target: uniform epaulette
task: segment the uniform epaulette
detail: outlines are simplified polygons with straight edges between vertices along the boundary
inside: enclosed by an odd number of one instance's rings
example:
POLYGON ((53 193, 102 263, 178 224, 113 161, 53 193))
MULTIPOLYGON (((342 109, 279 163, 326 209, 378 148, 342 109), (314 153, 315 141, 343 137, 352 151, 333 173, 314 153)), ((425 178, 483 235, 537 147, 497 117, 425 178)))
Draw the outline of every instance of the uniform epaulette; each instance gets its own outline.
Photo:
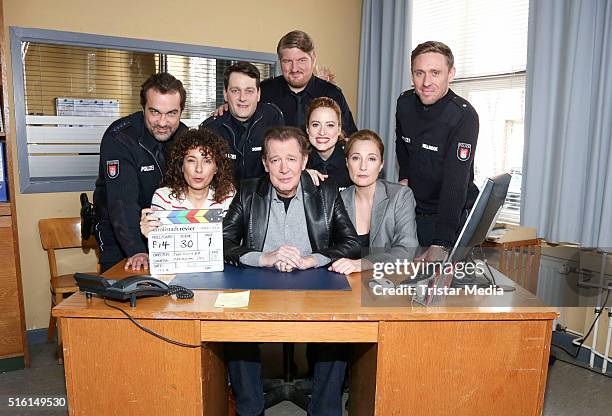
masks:
POLYGON ((264 104, 268 105, 274 108, 278 113, 282 117, 284 117, 284 115, 281 109, 275 104, 271 102, 265 102, 264 104))
POLYGON ((315 87, 317 83, 318 85, 319 83, 319 87, 332 88, 336 89, 338 91, 342 91, 342 89, 334 83, 315 75, 314 74, 315 82, 315 87))
MULTIPOLYGON (((217 117, 212 116, 208 118, 200 123, 199 128, 205 128, 214 122, 218 117, 217 117)), ((229 111, 228 109, 227 111, 229 111)))
POLYGON ((114 133, 118 132, 132 125, 131 120, 127 119, 120 119, 116 125, 114 127, 113 125, 112 132, 114 133))
POLYGON ((457 106, 462 109, 467 109, 471 108, 471 104, 466 100, 463 98, 459 96, 455 95, 452 99, 452 102, 457 106))
POLYGON ((410 90, 403 91, 398 98, 407 97, 409 97, 415 95, 415 90, 413 89, 408 89, 410 90))
POLYGON ((327 82, 332 86, 339 92, 341 93, 342 92, 341 88, 337 85, 329 81, 325 81, 327 82))

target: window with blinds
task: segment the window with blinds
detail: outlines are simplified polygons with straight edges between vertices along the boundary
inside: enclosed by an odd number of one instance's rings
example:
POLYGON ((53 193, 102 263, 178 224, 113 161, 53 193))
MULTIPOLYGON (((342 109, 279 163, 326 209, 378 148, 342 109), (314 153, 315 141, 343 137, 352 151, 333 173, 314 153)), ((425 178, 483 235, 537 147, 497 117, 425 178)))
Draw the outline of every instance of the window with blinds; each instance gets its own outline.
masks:
POLYGON ((451 88, 454 92, 468 100, 479 114, 480 129, 475 160, 475 181, 478 186, 482 185, 486 177, 507 171, 512 174, 511 184, 499 221, 518 224, 520 220, 520 207, 524 129, 524 107, 526 59, 527 54, 528 0, 505 1, 501 0, 413 0, 412 47, 428 40, 442 41, 450 47, 455 57, 456 76, 451 88))
MULTIPOLYGON (((182 81, 188 95, 182 121, 190 127, 195 127, 223 102, 223 71, 235 61, 244 60, 254 63, 260 71, 262 80, 272 76, 275 69, 275 55, 243 51, 173 44, 148 41, 126 40, 126 47, 121 49, 121 39, 89 35, 97 40, 100 45, 93 46, 74 44, 70 40, 72 34, 66 34, 66 42, 23 39, 11 45, 19 49, 17 71, 13 52, 14 87, 16 99, 16 126, 18 141, 21 193, 92 190, 98 172, 99 146, 104 131, 116 119, 140 110, 140 86, 152 73, 167 71, 182 81), (214 55, 221 50, 223 57, 214 55), (105 40, 109 40, 111 45, 105 46, 105 40), (161 46, 157 52, 155 46, 161 46)), ((42 31, 61 35, 66 32, 42 31)))

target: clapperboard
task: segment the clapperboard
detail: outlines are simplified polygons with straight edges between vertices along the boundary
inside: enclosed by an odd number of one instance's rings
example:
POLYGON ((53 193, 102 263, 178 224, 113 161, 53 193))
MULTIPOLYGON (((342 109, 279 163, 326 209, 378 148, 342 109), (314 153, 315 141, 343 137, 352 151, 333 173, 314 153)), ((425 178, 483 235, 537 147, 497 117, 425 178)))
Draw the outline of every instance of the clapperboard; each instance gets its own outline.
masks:
POLYGON ((150 271, 151 275, 157 275, 219 271, 223 271, 223 242, 222 229, 223 211, 218 209, 201 209, 199 210, 187 210, 155 211, 154 215, 160 219, 161 226, 149 234, 148 240, 150 271))

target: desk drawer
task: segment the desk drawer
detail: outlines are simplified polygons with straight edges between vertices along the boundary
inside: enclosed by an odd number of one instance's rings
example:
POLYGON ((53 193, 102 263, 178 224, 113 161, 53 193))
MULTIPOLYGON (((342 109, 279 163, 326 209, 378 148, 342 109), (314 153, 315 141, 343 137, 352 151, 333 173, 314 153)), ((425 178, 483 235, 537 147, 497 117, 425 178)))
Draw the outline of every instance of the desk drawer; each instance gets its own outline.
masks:
POLYGON ((343 342, 366 343, 376 343, 378 338, 378 322, 308 322, 300 321, 296 322, 276 321, 201 321, 201 338, 203 342, 343 342))

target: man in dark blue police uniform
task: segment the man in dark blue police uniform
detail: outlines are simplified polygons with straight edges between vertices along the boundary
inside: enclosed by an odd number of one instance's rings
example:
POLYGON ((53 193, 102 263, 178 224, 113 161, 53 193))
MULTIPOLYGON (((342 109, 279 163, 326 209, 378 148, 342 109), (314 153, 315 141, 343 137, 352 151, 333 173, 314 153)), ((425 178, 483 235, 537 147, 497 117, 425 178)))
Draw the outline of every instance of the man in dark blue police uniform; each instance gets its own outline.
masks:
MULTIPOLYGON (((341 89, 333 84, 314 75, 314 70, 316 62, 316 54, 313 41, 307 33, 297 30, 288 33, 281 38, 277 46, 277 54, 281 67, 282 75, 265 80, 261 82, 261 101, 273 103, 282 111, 285 125, 301 128, 305 132, 305 112, 312 100, 318 97, 330 97, 339 105, 342 115, 342 130, 347 137, 357 130, 352 114, 341 89)), ((215 111, 215 115, 221 115, 228 109, 227 105, 222 105, 215 111)))
POLYGON ((416 199, 417 229, 419 245, 427 249, 420 257, 429 262, 444 259, 449 247, 453 245, 469 210, 477 197, 478 190, 474 183, 474 169, 473 165, 479 127, 478 116, 471 104, 448 88, 455 74, 453 54, 448 46, 440 42, 428 41, 417 46, 411 54, 411 71, 414 88, 401 94, 397 102, 396 119, 396 151, 399 164, 399 183, 410 186, 416 199))
POLYGON ((235 163, 236 184, 239 185, 242 179, 259 178, 265 171, 261 160, 262 146, 262 140, 265 132, 270 128, 284 125, 283 114, 275 104, 260 102, 260 74, 258 69, 253 65, 247 62, 237 62, 226 69, 224 76, 224 96, 229 108, 223 115, 216 117, 211 117, 201 123, 200 128, 208 128, 227 141, 230 152, 229 156, 235 163))
POLYGON ((106 270, 124 258, 128 258, 125 268, 136 270, 148 267, 147 247, 139 225, 141 209, 150 206, 153 193, 160 186, 165 170, 165 159, 170 147, 179 135, 188 128, 179 121, 186 101, 186 92, 181 82, 168 73, 153 74, 141 87, 140 96, 143 110, 122 118, 111 124, 104 134, 100 148, 99 172, 93 197, 97 220, 95 232, 100 249, 101 272, 106 270))
POLYGON ((346 137, 357 130, 352 115, 342 91, 335 85, 318 77, 313 74, 316 62, 316 54, 313 40, 308 34, 302 31, 297 30, 288 33, 281 38, 277 46, 277 54, 281 67, 282 75, 263 81, 261 85, 262 91, 262 101, 274 102, 282 111, 287 125, 305 129, 305 112, 312 100, 319 97, 328 97, 333 99, 341 109, 342 129, 346 137))

